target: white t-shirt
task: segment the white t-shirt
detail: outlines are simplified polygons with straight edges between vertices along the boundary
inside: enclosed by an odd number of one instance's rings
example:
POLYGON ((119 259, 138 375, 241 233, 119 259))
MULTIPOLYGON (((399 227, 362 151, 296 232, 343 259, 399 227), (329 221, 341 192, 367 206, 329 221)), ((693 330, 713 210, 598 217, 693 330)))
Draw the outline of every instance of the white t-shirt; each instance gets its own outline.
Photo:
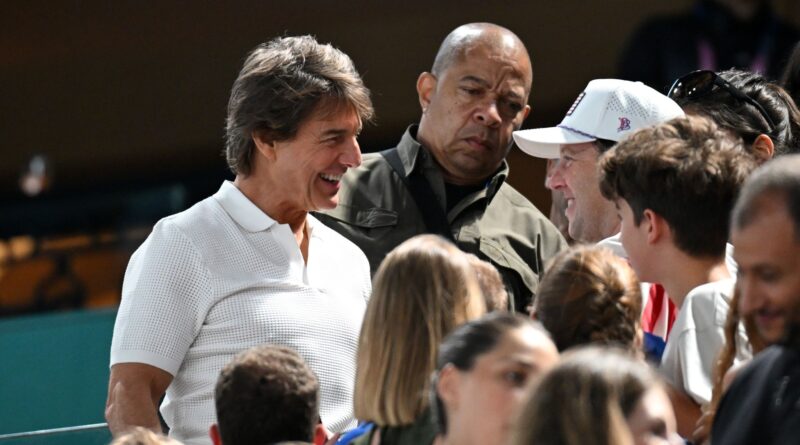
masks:
MULTIPOLYGON (((712 373, 715 362, 725 342, 724 328, 735 281, 733 278, 704 284, 695 288, 688 293, 680 308, 665 349, 660 367, 661 372, 669 383, 688 394, 696 403, 703 405, 710 401, 712 393, 712 373)), ((744 328, 740 325, 737 331, 737 362, 752 357, 744 328)))
POLYGON ((307 266, 289 225, 277 223, 252 203, 231 182, 225 182, 217 193, 185 211, 160 220, 148 238, 133 255, 127 269, 111 349, 111 365, 128 362, 145 363, 162 369, 175 376, 160 408, 173 436, 186 444, 209 444, 208 427, 216 421, 213 392, 220 370, 240 351, 259 344, 277 344, 296 349, 320 380, 321 419, 330 430, 339 431, 355 426, 352 403, 358 337, 367 301, 371 292, 370 271, 366 257, 356 246, 308 214, 307 219, 310 235, 307 266))

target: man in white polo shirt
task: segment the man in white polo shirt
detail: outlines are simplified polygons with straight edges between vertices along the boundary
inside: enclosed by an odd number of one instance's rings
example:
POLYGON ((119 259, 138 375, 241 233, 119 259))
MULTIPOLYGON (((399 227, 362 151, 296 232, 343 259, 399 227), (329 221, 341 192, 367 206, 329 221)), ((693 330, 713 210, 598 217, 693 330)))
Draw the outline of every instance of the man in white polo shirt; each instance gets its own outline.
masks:
POLYGON ((347 169, 359 165, 362 159, 356 137, 373 112, 369 94, 347 54, 306 36, 277 38, 252 50, 232 88, 227 117, 227 160, 236 177, 234 182, 225 182, 217 193, 185 211, 161 220, 131 259, 127 270, 111 350, 111 372, 106 417, 115 436, 136 425, 158 430, 157 403, 167 393, 160 409, 172 436, 188 444, 209 444, 208 429, 215 421, 213 391, 220 369, 240 351, 259 344, 277 344, 297 350, 320 380, 320 420, 335 432, 356 425, 351 411, 358 334, 370 291, 370 270, 366 257, 355 245, 320 223, 308 211, 336 207, 340 179, 347 169))

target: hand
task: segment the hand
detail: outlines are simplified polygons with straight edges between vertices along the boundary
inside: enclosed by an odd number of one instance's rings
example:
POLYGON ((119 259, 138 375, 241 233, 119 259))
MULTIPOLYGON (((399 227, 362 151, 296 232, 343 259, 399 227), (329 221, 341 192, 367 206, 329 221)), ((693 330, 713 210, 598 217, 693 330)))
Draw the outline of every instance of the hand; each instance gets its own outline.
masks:
POLYGON ((713 419, 713 413, 704 409, 702 414, 695 425, 695 429, 692 434, 692 442, 697 445, 703 445, 708 443, 710 436, 711 423, 713 419))

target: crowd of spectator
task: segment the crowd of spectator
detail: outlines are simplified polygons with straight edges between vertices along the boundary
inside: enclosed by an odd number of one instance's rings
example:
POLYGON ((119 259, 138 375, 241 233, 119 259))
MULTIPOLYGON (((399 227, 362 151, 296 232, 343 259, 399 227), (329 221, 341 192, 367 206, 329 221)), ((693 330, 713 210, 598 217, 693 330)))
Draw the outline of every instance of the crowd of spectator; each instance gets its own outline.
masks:
MULTIPOLYGON (((362 157, 356 136, 373 113, 368 91, 347 55, 308 36, 276 38, 256 48, 247 58, 231 94, 227 123, 227 159, 236 179, 193 208, 162 220, 132 259, 127 272, 111 352, 112 371, 106 414, 117 444, 173 443, 226 445, 292 443, 375 445, 527 444, 792 443, 800 433, 800 156, 800 114, 790 92, 758 73, 734 69, 683 72, 664 93, 633 80, 597 79, 587 83, 557 127, 519 130, 530 109, 531 61, 524 44, 509 30, 486 22, 460 26, 445 38, 430 69, 416 80, 422 118, 408 128, 395 148, 362 157), (554 224, 508 183, 506 156, 514 140, 525 153, 550 160, 547 187, 562 194, 566 231, 576 243, 571 248, 554 224)), ((798 82, 797 66, 788 66, 783 82, 790 89, 798 82)))

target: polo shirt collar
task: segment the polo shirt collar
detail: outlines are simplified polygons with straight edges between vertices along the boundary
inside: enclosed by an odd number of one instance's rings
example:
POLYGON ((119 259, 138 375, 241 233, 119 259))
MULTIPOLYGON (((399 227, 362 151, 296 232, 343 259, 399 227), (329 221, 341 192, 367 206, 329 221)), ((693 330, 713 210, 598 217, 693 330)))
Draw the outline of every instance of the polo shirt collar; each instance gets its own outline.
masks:
POLYGON ((219 190, 213 196, 222 207, 236 223, 249 232, 260 232, 268 229, 277 222, 260 209, 251 201, 230 181, 225 180, 219 190))

